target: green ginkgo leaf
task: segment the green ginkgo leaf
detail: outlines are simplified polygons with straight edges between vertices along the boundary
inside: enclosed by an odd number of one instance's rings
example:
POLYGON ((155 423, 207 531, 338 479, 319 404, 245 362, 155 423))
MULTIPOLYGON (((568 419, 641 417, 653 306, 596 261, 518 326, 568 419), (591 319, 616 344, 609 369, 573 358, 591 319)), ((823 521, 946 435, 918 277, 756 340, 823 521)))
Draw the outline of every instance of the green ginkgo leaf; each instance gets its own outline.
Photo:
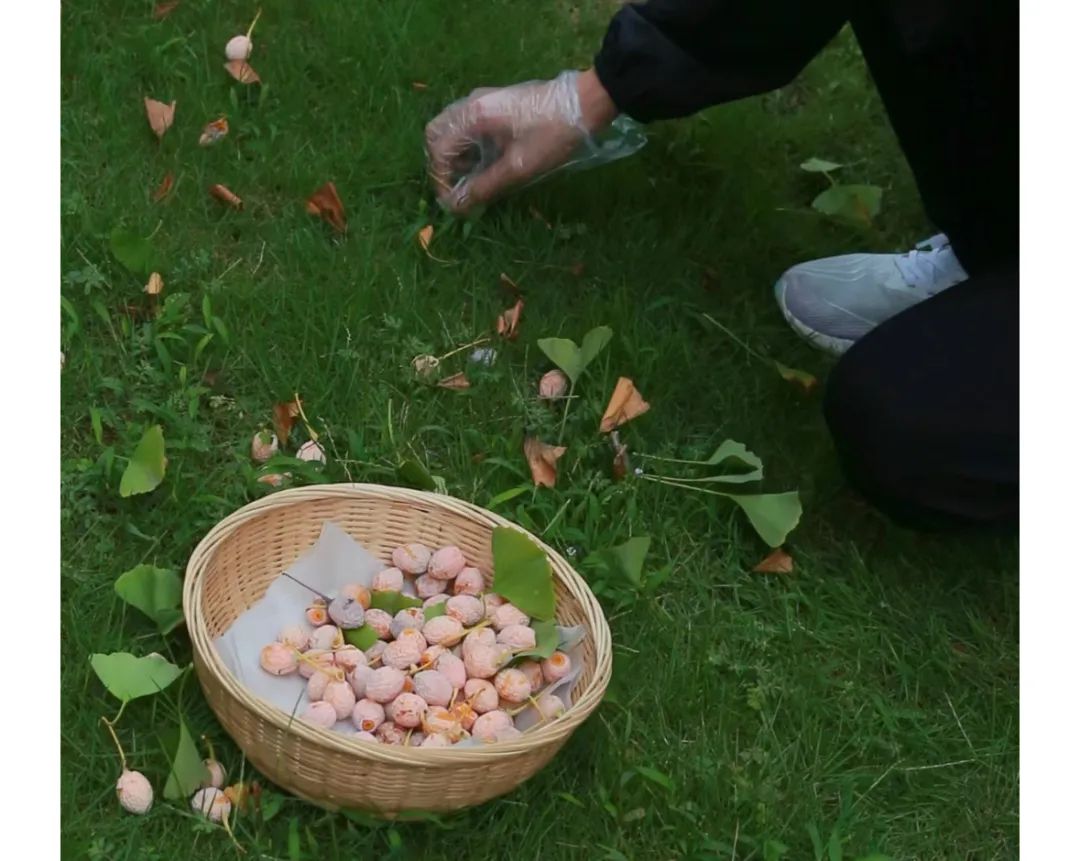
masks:
POLYGON ((552 569, 546 554, 525 533, 510 527, 497 527, 492 532, 493 580, 493 591, 505 598, 531 617, 542 621, 554 619, 555 611, 555 597, 552 569))
POLYGON ((163 432, 160 425, 153 425, 144 433, 133 454, 121 478, 120 495, 126 497, 137 494, 147 493, 158 487, 164 478, 167 462, 163 432))
POLYGON ((563 338, 544 338, 537 341, 538 346, 552 362, 564 372, 572 383, 576 383, 586 368, 599 354, 609 342, 613 334, 612 330, 606 326, 600 326, 589 331, 583 338, 581 347, 571 340, 563 338))
POLYGON ((125 651, 111 654, 93 654, 90 659, 92 667, 101 681, 113 696, 125 703, 131 700, 157 693, 169 686, 182 673, 181 669, 156 653, 139 658, 125 651))
POLYGON ((182 585, 180 578, 174 571, 144 564, 123 573, 115 582, 114 587, 119 597, 141 611, 156 623, 162 634, 167 633, 176 627, 184 618, 180 609, 182 585))

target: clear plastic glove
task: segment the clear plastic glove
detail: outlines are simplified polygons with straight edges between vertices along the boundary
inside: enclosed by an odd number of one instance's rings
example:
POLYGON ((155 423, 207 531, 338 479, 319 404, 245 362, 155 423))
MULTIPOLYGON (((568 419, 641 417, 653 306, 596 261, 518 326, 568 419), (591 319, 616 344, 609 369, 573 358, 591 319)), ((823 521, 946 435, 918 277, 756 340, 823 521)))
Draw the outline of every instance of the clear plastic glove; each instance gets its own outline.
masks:
POLYGON ((610 127, 618 112, 591 70, 585 73, 566 71, 550 81, 534 81, 507 87, 475 90, 466 99, 453 103, 426 126, 426 141, 430 176, 441 204, 450 211, 463 214, 476 205, 486 203, 516 187, 527 184, 566 166, 587 166, 633 153, 644 144, 644 136, 638 132, 636 141, 627 123, 620 124, 620 132, 629 142, 603 141, 599 136, 610 127))

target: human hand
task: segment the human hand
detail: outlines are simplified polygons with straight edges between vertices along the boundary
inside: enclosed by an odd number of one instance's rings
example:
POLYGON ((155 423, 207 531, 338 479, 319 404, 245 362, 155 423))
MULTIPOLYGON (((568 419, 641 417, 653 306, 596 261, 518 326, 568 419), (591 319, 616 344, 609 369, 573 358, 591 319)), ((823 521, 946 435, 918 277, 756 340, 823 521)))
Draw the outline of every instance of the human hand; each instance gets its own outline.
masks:
POLYGON ((569 162, 579 150, 610 124, 618 112, 593 71, 582 73, 566 71, 550 81, 532 81, 507 87, 476 90, 466 98, 449 106, 426 126, 426 137, 430 177, 442 206, 460 215, 569 162))

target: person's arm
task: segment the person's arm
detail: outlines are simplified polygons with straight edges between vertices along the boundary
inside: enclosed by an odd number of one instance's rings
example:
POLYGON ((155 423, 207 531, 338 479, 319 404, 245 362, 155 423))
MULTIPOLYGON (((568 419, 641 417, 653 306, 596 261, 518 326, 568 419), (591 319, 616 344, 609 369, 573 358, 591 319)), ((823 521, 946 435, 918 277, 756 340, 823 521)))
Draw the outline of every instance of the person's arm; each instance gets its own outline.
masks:
POLYGON ((766 92, 789 83, 837 33, 848 18, 850 0, 655 0, 642 4, 625 6, 613 17, 595 61, 596 75, 620 111, 642 122, 690 115, 707 107, 766 92))
POLYGON ((689 115, 707 106, 767 91, 790 81, 845 23, 848 0, 651 0, 647 4, 626 6, 613 18, 594 68, 582 73, 564 72, 554 79, 480 90, 445 110, 426 126, 429 172, 441 203, 449 210, 462 214, 566 163, 621 112, 641 121, 689 115), (497 153, 493 161, 474 170, 476 155, 485 151, 497 153))

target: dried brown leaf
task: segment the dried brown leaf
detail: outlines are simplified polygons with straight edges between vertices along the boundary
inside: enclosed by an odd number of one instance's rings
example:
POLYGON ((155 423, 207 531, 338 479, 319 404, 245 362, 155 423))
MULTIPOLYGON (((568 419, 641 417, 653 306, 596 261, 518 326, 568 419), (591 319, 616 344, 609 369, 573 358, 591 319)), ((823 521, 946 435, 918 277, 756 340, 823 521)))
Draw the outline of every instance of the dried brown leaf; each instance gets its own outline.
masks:
POLYGON ((471 384, 464 372, 460 372, 438 381, 437 386, 443 388, 457 390, 461 390, 470 388, 471 384))
POLYGON ((149 126, 160 140, 173 123, 176 105, 175 100, 167 104, 144 96, 144 106, 149 126))
POLYGON ((275 432, 280 443, 283 447, 287 441, 296 418, 300 416, 300 407, 297 400, 273 404, 273 421, 275 432))
POLYGON ((760 561, 752 570, 757 573, 792 573, 794 566, 793 560, 791 556, 781 548, 777 548, 760 561))
POLYGON ((801 390, 804 395, 808 395, 814 391, 818 385, 818 381, 815 376, 807 372, 794 368, 789 367, 779 362, 775 362, 776 369, 783 379, 801 390))
POLYGON ((238 210, 243 209, 243 202, 239 197, 226 187, 220 184, 216 184, 210 187, 210 194, 230 206, 238 210))
POLYGON ((246 60, 242 59, 231 60, 224 64, 225 68, 234 79, 243 84, 261 83, 260 77, 246 60))
POLYGON ((524 442, 523 450, 531 471, 535 486, 555 487, 557 478, 557 462, 566 452, 566 447, 549 445, 531 437, 527 437, 524 442))
POLYGON ((648 411, 650 406, 643 398, 629 378, 620 377, 613 392, 612 396, 601 420, 600 433, 607 433, 648 411))
POLYGON ((347 229, 347 222, 342 201, 340 199, 333 182, 327 182, 313 193, 306 201, 306 209, 309 214, 320 216, 339 233, 345 233, 347 229))
POLYGON ((164 286, 163 279, 159 273, 153 272, 149 277, 148 281, 144 288, 144 292, 151 296, 156 296, 162 293, 164 286))
POLYGON ((154 193, 152 198, 154 202, 159 202, 167 196, 172 189, 174 184, 174 176, 172 172, 168 172, 165 176, 154 193))
POLYGON ((419 230, 417 234, 417 240, 419 245, 425 252, 430 254, 429 249, 430 244, 433 238, 434 230, 434 226, 429 224, 419 230))
POLYGON ((160 2, 156 4, 153 10, 152 15, 155 20, 162 20, 174 11, 180 4, 181 0, 165 0, 165 2, 160 2))
POLYGON ((583 276, 585 272, 585 263, 578 261, 570 265, 568 270, 573 277, 579 278, 583 276))
POLYGON ((518 327, 521 315, 524 306, 524 302, 520 297, 512 307, 501 313, 496 322, 497 333, 508 340, 512 340, 516 339, 518 332, 518 327))
POLYGON ((229 131, 229 125, 226 117, 222 117, 209 123, 203 129, 198 142, 200 146, 208 146, 215 143, 227 135, 229 131))

